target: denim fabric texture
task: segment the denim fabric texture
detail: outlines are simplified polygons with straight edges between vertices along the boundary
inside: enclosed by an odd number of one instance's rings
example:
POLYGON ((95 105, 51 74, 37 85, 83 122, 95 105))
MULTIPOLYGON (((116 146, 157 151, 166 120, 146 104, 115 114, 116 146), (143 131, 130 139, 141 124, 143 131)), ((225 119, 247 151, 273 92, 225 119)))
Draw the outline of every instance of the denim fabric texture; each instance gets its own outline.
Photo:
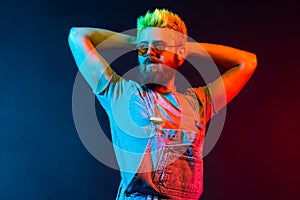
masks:
POLYGON ((118 194, 116 198, 120 200, 139 199, 153 199, 196 200, 200 198, 203 190, 203 167, 202 152, 204 141, 207 121, 212 117, 213 107, 207 87, 202 87, 190 89, 184 94, 174 92, 166 94, 161 94, 152 90, 133 81, 128 81, 118 77, 111 77, 106 90, 96 96, 107 113, 110 121, 111 133, 116 155, 120 169, 121 177, 121 181, 118 194), (151 117, 156 117, 163 120, 159 123, 151 121, 151 117), (132 156, 126 152, 135 152, 137 156, 132 156))

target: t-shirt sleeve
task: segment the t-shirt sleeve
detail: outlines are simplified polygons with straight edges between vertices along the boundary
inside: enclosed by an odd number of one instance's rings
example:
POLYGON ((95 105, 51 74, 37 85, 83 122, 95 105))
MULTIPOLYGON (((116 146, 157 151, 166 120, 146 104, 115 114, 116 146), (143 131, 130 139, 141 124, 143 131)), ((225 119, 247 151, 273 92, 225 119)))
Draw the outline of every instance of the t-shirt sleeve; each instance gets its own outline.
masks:
POLYGON ((107 111, 111 109, 111 104, 112 106, 113 102, 118 101, 118 99, 126 97, 128 98, 127 96, 138 91, 137 88, 139 88, 139 84, 134 81, 125 79, 117 74, 117 73, 113 71, 109 78, 105 88, 100 91, 100 93, 98 90, 95 94, 97 98, 101 104, 107 111))
POLYGON ((210 84, 207 85, 203 87, 195 88, 193 88, 193 89, 201 105, 201 108, 202 106, 204 110, 205 108, 205 117, 207 122, 216 114, 217 114, 216 110, 215 110, 214 106, 209 90, 210 84))
POLYGON ((110 82, 115 82, 119 77, 113 69, 109 66, 108 66, 103 70, 102 74, 101 72, 98 78, 97 76, 98 82, 97 86, 93 91, 93 92, 95 95, 100 94, 105 90, 106 90, 110 82))

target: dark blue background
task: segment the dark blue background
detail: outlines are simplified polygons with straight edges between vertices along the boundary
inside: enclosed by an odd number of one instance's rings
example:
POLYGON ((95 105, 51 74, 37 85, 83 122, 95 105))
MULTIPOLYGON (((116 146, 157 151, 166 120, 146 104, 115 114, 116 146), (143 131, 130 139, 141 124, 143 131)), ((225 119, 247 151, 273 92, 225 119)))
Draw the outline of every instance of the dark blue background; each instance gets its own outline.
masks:
MULTIPOLYGON (((202 200, 244 200, 263 199, 284 200, 299 199, 300 160, 299 151, 300 146, 299 125, 299 37, 299 6, 288 1, 264 3, 257 0, 251 1, 223 1, 219 0, 201 1, 133 1, 103 1, 99 0, 69 1, 58 0, 25 1, 1 1, 0 6, 0 68, 0 199, 13 200, 70 199, 74 200, 113 199, 116 193, 119 177, 118 171, 106 167, 89 154, 81 142, 75 128, 72 115, 72 90, 77 70, 67 44, 68 30, 73 26, 90 26, 122 31, 135 28, 136 18, 147 10, 157 7, 165 7, 179 14, 186 22, 190 36, 198 41, 210 42, 234 46, 254 52, 258 57, 258 69, 245 88, 228 106, 225 126, 219 141, 213 150, 205 159, 205 186, 202 200)), ((96 103, 97 108, 101 116, 102 110, 96 103)))

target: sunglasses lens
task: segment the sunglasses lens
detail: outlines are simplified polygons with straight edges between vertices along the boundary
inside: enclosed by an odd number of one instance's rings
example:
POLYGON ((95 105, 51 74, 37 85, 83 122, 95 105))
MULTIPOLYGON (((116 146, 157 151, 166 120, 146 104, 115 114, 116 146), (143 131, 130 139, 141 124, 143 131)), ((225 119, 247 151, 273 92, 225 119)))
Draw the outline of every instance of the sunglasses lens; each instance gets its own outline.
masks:
POLYGON ((146 56, 146 54, 148 50, 148 48, 146 47, 137 47, 137 51, 138 55, 145 56, 146 56))
MULTIPOLYGON (((154 44, 154 49, 156 53, 161 54, 165 51, 166 45, 161 43, 157 44, 154 44)), ((144 56, 145 57, 147 53, 148 49, 148 47, 143 45, 141 46, 139 46, 136 48, 138 55, 144 56)))
POLYGON ((155 47, 156 52, 160 54, 164 52, 162 51, 165 51, 166 45, 162 44, 156 44, 155 47))

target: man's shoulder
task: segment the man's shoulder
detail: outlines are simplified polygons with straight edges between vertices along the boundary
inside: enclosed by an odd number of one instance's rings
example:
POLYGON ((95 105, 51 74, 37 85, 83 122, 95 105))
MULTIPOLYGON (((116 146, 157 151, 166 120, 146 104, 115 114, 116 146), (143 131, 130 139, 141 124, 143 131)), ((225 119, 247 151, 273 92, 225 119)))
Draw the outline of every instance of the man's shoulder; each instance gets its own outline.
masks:
POLYGON ((101 102, 112 101, 118 101, 122 100, 123 101, 127 99, 131 99, 135 97, 134 96, 142 98, 146 96, 147 92, 147 88, 135 81, 122 78, 123 77, 117 77, 117 78, 111 81, 105 89, 105 90, 98 94, 96 94, 97 99, 101 102))
POLYGON ((202 87, 198 87, 188 88, 184 94, 184 95, 189 96, 195 98, 197 98, 201 100, 201 99, 205 98, 205 97, 207 94, 207 86, 200 86, 202 87))

